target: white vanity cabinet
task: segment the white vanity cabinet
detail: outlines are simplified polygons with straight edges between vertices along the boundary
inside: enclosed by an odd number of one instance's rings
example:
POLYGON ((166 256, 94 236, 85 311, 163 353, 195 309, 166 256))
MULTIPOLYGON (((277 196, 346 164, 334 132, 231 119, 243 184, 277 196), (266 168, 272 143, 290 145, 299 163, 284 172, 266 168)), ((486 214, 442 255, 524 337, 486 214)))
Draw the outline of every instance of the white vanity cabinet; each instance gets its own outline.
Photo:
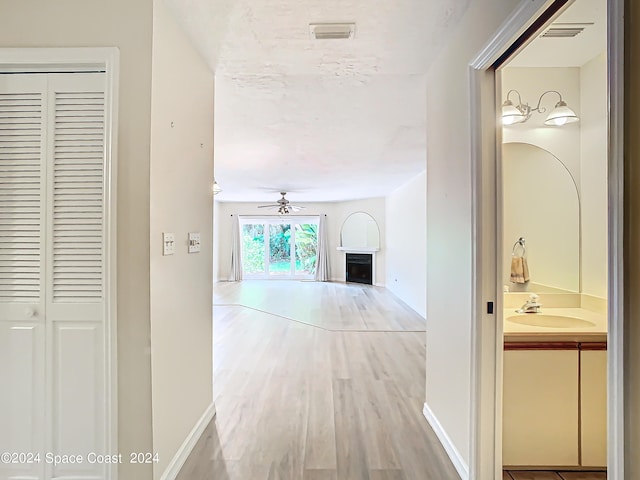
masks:
POLYGON ((504 353, 503 418, 503 466, 570 466, 579 464, 579 414, 578 410, 579 398, 578 370, 579 352, 577 348, 572 350, 560 349, 542 349, 533 345, 519 349, 507 349, 504 353))
POLYGON ((531 342, 527 343, 505 343, 503 374, 503 466, 508 467, 605 467, 607 463, 607 360, 606 343, 590 343, 568 342, 542 343, 531 342))
POLYGON ((607 351, 600 349, 584 349, 580 351, 581 380, 580 384, 581 392, 581 426, 582 466, 589 467, 602 467, 607 466, 607 351))

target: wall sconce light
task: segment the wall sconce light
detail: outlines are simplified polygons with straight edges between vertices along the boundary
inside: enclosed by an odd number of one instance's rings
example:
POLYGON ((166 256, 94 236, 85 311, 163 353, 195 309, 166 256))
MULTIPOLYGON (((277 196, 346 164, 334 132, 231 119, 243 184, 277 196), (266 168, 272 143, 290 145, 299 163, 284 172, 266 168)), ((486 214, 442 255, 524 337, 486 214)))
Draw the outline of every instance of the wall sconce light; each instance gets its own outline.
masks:
POLYGON ((218 185, 216 180, 214 178, 213 193, 215 195, 219 194, 222 190, 220 186, 218 185))
POLYGON ((559 96, 559 100, 544 122, 545 125, 556 126, 560 126, 579 121, 578 117, 573 110, 569 108, 559 92, 552 90, 545 92, 540 96, 536 107, 532 109, 527 103, 523 103, 520 95, 517 90, 513 89, 508 92, 506 101, 502 104, 502 121, 504 126, 526 122, 531 116, 534 111, 541 113, 546 112, 546 108, 541 106, 541 102, 544 96, 549 93, 554 93, 559 96), (511 93, 515 93, 518 97, 518 104, 514 105, 510 98, 511 93))

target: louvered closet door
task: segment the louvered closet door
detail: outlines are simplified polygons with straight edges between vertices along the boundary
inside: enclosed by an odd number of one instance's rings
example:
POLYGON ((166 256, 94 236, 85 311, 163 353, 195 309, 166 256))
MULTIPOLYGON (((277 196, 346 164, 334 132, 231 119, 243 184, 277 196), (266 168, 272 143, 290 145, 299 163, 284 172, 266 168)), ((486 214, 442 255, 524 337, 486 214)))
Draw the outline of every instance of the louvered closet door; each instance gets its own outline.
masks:
MULTIPOLYGON (((104 249, 105 161, 104 74, 75 74, 0 75, 0 158, 0 389, 0 451, 33 452, 86 456, 89 452, 104 453, 106 444, 105 351, 104 249)), ((85 463, 79 464, 66 463, 54 466, 45 462, 28 466, 0 464, 0 479, 61 479, 106 480, 105 465, 85 463)))
MULTIPOLYGON (((0 75, 0 452, 36 452, 44 450, 46 430, 45 419, 45 319, 44 315, 45 295, 44 291, 45 187, 44 161, 46 146, 46 76, 0 75)), ((34 479, 43 477, 44 467, 38 463, 25 464, 14 458, 17 463, 0 463, 0 478, 34 479)))
MULTIPOLYGON (((48 81, 47 208, 45 279, 47 334, 48 350, 51 354, 46 373, 51 382, 52 400, 49 413, 52 420, 49 450, 61 454, 86 455, 90 452, 105 452, 104 323, 104 147, 104 76, 100 74, 77 74, 73 75, 49 75, 48 81)), ((78 464, 65 464, 52 468, 47 478, 66 478, 75 476, 87 480, 104 478, 104 465, 78 464)))

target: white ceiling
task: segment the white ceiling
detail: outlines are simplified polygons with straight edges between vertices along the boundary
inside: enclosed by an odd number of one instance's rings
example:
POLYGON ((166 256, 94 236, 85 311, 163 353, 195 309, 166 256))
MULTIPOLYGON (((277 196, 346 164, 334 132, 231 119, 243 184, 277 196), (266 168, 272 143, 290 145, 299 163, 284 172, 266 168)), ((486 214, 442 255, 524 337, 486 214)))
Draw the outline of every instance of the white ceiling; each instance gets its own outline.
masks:
MULTIPOLYGON (((215 127, 215 177, 224 191, 215 198, 221 201, 273 201, 285 190, 292 201, 334 201, 385 195, 426 169, 426 71, 446 38, 466 8, 470 0, 211 0, 164 0, 216 76, 215 127), (309 22, 356 22, 355 39, 314 41, 309 36, 309 22)), ((573 39, 535 38, 508 66, 581 66, 606 48, 606 0, 576 0, 555 22, 595 23, 573 39)))
POLYGON ((274 201, 280 191, 288 191, 291 201, 334 201, 385 195, 426 169, 426 71, 445 38, 466 8, 469 0, 256 0, 164 0, 216 75, 215 110, 215 177, 224 191, 215 198, 221 201, 274 201), (311 40, 309 33, 309 22, 356 22, 356 31, 354 40, 311 40))
POLYGON ((583 32, 572 38, 546 38, 538 36, 533 40, 509 62, 508 67, 580 67, 606 50, 606 12, 607 0, 575 0, 566 10, 553 21, 551 27, 558 23, 593 23, 593 25, 588 25, 583 32))

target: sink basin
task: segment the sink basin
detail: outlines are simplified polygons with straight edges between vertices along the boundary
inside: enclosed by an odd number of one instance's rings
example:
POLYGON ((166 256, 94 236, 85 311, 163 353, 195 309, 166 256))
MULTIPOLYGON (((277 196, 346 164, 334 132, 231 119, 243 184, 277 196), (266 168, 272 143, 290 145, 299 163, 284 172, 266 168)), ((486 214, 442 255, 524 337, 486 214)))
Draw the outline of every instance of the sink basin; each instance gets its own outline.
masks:
POLYGON ((586 328, 595 326, 595 323, 590 321, 578 318, 566 316, 541 314, 523 314, 507 317, 507 321, 517 324, 549 328, 586 328))

